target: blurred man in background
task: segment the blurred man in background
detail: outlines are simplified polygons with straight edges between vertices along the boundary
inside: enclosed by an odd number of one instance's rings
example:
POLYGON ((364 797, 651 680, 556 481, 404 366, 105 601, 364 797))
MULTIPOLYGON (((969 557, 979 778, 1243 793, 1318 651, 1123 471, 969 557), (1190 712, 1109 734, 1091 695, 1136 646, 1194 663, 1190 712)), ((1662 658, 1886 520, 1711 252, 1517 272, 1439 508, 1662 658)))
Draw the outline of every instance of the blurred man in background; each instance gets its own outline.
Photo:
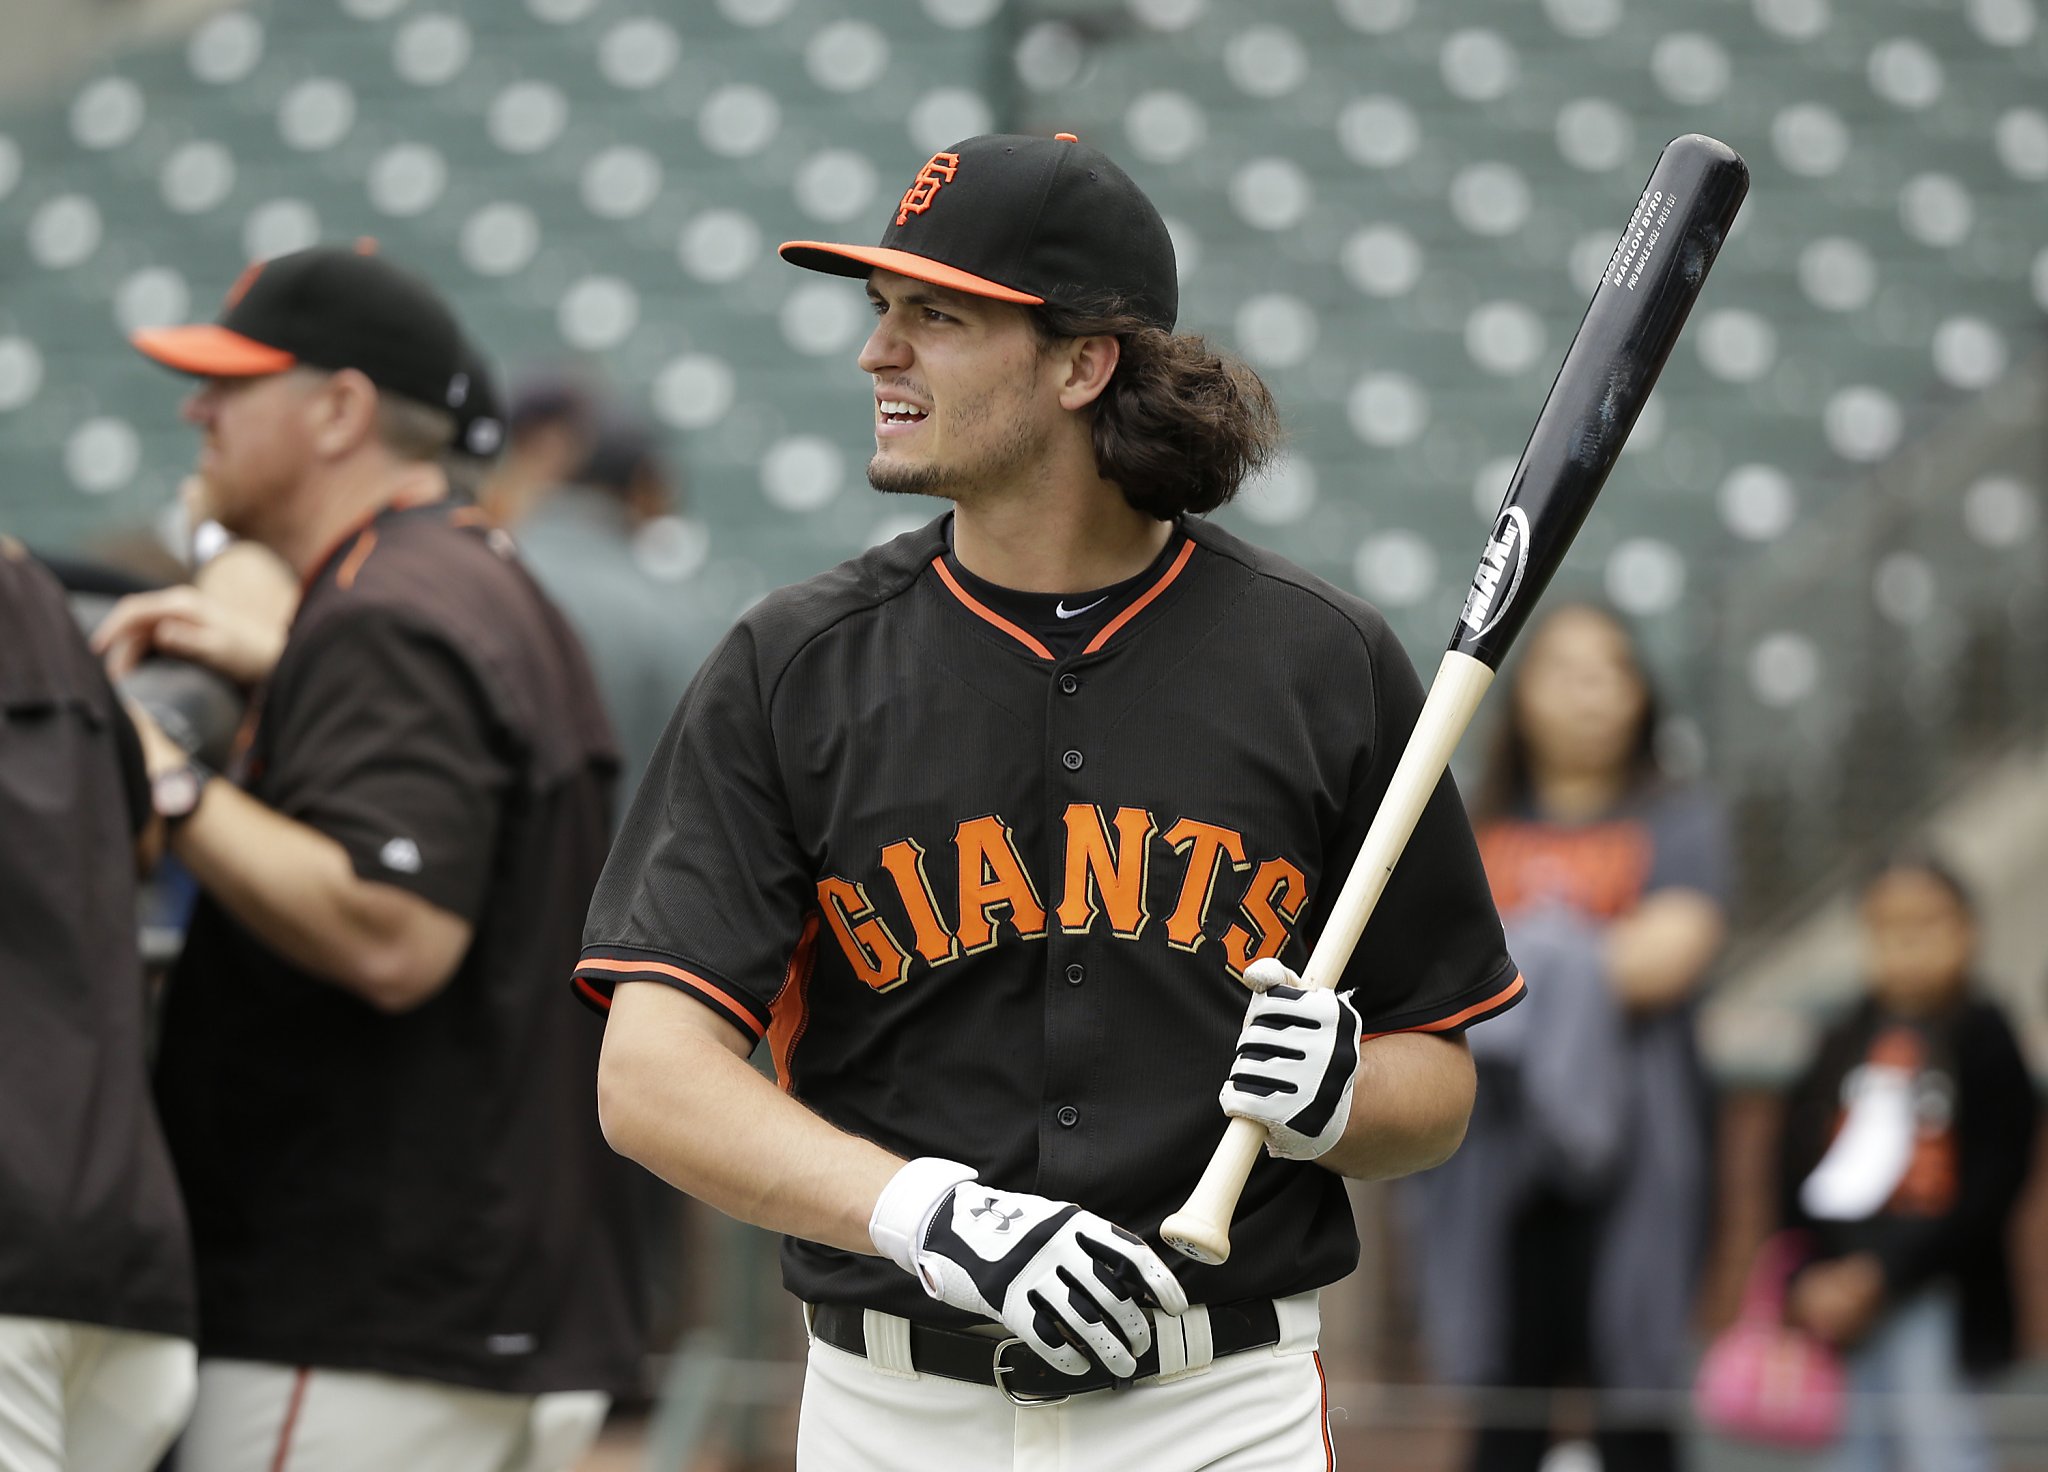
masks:
POLYGON ((573 376, 559 373, 533 377, 516 387, 505 415, 503 450, 476 493, 478 503, 499 526, 516 528, 545 496, 567 483, 590 454, 592 429, 598 411, 591 387, 573 376))
POLYGON ((523 556, 537 581, 561 605, 588 652, 621 748, 623 789, 633 791, 703 652, 678 634, 680 623, 677 589, 648 575, 635 557, 634 536, 653 519, 669 513, 679 498, 675 477, 648 425, 611 413, 590 423, 585 458, 564 483, 533 502, 515 532, 523 556))
POLYGON ((604 852, 615 760, 592 680, 573 635, 498 538, 449 500, 442 464, 466 385, 461 329, 429 286, 370 254, 314 248, 251 269, 218 324, 137 333, 148 357, 201 379, 184 412, 201 431, 209 508, 228 532, 276 551, 303 581, 299 608, 281 649, 236 633, 216 602, 185 589, 118 604, 98 637, 116 671, 166 643, 260 689, 233 783, 198 767, 148 720, 139 723, 152 778, 184 799, 160 802, 175 851, 205 891, 167 997, 158 1097, 193 1219, 202 1319, 198 1404, 180 1456, 201 1472, 396 1468, 425 1472, 543 1472, 571 1465, 598 1428, 607 1396, 637 1378, 630 1214, 617 1208, 625 1177, 605 1155, 586 1087, 599 1039, 563 1022, 554 969, 575 953, 579 914, 604 852))
POLYGON ((16 1472, 148 1472, 182 1425, 193 1401, 195 1312, 185 1219, 162 1134, 147 1099, 145 995, 135 929, 138 841, 150 828, 151 805, 137 736, 75 626, 60 584, 12 541, 0 542, 0 829, 0 1170, 0 1467, 16 1472))

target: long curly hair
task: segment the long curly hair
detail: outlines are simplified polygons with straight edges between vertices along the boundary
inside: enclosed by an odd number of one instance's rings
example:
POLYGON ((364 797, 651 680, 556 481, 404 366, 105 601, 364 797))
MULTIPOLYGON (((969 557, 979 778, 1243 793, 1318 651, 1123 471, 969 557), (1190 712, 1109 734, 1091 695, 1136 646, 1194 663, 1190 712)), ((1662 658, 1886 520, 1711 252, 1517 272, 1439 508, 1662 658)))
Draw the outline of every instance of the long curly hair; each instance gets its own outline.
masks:
POLYGON ((1172 333, 1147 323, 1112 300, 1091 308, 1045 305, 1029 309, 1034 327, 1043 347, 1085 336, 1114 336, 1121 353, 1110 383, 1091 407, 1097 472, 1120 487, 1131 506, 1161 520, 1211 511, 1231 500, 1248 477, 1271 460, 1280 445, 1280 419, 1270 391, 1249 364, 1214 348, 1200 335, 1172 333))

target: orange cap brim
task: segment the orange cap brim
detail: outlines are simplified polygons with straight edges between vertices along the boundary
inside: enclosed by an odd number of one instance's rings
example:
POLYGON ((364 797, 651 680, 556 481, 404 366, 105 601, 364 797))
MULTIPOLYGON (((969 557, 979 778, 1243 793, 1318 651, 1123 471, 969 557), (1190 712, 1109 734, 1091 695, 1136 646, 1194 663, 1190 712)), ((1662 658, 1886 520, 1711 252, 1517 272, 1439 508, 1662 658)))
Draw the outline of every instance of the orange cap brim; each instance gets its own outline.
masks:
POLYGON ((290 353, 267 345, 214 323, 139 330, 130 335, 132 344, 147 357, 179 372, 204 377, 251 377, 280 372, 295 366, 298 360, 290 353))
POLYGON ((778 248, 782 258, 799 267, 841 276, 864 277, 870 270, 881 269, 967 294, 1023 305, 1042 305, 1045 299, 961 270, 932 259, 901 250, 810 241, 788 241, 778 248))

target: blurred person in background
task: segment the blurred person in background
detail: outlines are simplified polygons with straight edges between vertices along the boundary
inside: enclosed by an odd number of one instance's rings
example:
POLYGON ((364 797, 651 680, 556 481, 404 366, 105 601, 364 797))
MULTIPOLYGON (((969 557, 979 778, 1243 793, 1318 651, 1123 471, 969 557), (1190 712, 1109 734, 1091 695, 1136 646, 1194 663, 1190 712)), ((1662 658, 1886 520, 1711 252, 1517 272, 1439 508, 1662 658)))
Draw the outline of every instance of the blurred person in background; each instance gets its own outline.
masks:
POLYGON ((678 586, 647 574, 635 554, 635 535, 653 519, 668 514, 678 500, 678 486, 651 427, 613 412, 591 420, 585 457, 562 484, 540 495, 514 530, 523 558, 536 579, 565 612, 587 650, 621 749, 623 791, 633 792, 704 651, 687 636, 678 586))
POLYGON ((2039 1103, 2011 1024, 1975 982, 1976 916, 1969 895, 1952 870, 1932 854, 1905 852, 1883 860, 1862 890, 1865 995, 1826 1031, 1809 1066, 1789 1093, 1779 1168, 1783 1221, 1805 1232, 1811 1259, 1789 1284, 1788 1317, 1846 1353, 1852 1392, 1842 1442, 1825 1463, 1830 1472, 1987 1472, 1997 1464, 1968 1396, 1980 1379, 2010 1364, 2015 1349, 2015 1306, 2007 1235, 2031 1162, 2039 1103))
MULTIPOLYGON (((688 635, 678 584, 651 577, 635 554, 635 535, 651 521, 672 511, 679 491, 651 427, 615 411, 602 412, 585 402, 581 441, 586 453, 564 482, 547 489, 528 505, 514 532, 524 561, 535 578, 563 610, 588 654, 621 754, 621 790, 636 792, 653 752, 706 650, 688 635)), ((635 1172, 646 1246, 646 1287, 652 1344, 668 1344, 680 1333, 684 1293, 681 1255, 683 1196, 651 1173, 635 1172)), ((536 430, 531 422, 557 398, 535 389, 524 398, 529 440, 540 434, 544 454, 557 429, 536 430)))
POLYGON ((622 1173, 604 1148, 587 1090, 599 1036, 569 1023, 558 988, 605 845, 615 760, 591 676, 571 631, 482 518, 449 503, 440 458, 451 444, 463 346, 457 322, 428 285, 371 254, 312 248, 245 273, 219 323, 136 333, 141 352, 200 381, 183 412, 201 432, 207 507, 228 533, 272 549, 302 580, 299 607, 281 646, 192 588, 138 596, 116 606, 97 637, 116 673, 167 643, 258 689, 233 781, 201 768, 146 718, 137 722, 157 790, 183 786, 182 804, 160 802, 174 851, 205 891, 168 989, 157 1094, 192 1220, 201 1316, 199 1398, 179 1455, 189 1472, 408 1468, 408 1472, 548 1472, 571 1465, 596 1433, 608 1395, 638 1381, 632 1230, 622 1173))
MULTIPOLYGON (((1539 620, 1509 678, 1503 725, 1479 786, 1474 823, 1492 891, 1530 988, 1528 1004, 1472 1037, 1480 1077, 1472 1125, 1457 1157, 1416 1182, 1408 1203, 1418 1216, 1422 1320, 1441 1374, 1466 1385, 1670 1391, 1685 1383, 1689 1326, 1708 1213, 1711 1095, 1693 1036, 1693 1000, 1723 937, 1728 847, 1718 806, 1704 790, 1666 780, 1654 754, 1658 706, 1630 633, 1614 614, 1589 604, 1563 604, 1539 620)), ((1634 1415, 1597 1431, 1604 1472, 1667 1472, 1678 1464, 1674 1430, 1634 1415)), ((1473 1472, 1536 1472, 1553 1438, 1547 1425, 1482 1425, 1470 1456, 1473 1472)))
POLYGON ((587 383, 564 372, 526 379, 514 388, 504 419, 503 449, 476 491, 477 502, 498 526, 515 530, 545 497, 569 482, 591 453, 592 431, 598 415, 597 397, 587 383))
POLYGON ((153 811, 138 735, 85 644, 58 580, 9 539, 0 540, 0 919, 0 1466, 11 1472, 149 1472, 184 1423, 194 1396, 196 1328, 190 1248, 169 1154, 148 1097, 144 980, 136 942, 138 847, 151 835, 153 811))

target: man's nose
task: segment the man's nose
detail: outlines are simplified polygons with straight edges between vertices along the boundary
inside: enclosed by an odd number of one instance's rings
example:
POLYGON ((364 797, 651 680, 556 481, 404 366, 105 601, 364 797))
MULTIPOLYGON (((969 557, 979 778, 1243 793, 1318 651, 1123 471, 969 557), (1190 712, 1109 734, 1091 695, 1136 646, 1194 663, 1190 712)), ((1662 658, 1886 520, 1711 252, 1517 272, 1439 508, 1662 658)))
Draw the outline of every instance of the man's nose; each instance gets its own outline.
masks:
POLYGON ((872 374, 908 368, 910 360, 907 342, 886 315, 879 320, 864 344, 857 361, 862 371, 872 374))

